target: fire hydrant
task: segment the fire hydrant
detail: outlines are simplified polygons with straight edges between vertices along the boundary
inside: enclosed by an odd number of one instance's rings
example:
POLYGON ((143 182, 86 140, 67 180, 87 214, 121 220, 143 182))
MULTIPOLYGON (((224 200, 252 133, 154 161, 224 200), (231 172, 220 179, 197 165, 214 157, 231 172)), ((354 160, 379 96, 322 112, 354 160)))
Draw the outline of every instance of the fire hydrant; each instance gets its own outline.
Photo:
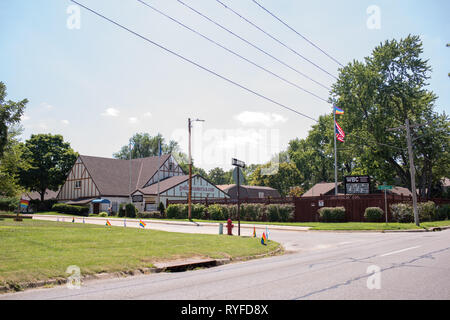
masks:
POLYGON ((230 219, 228 219, 227 224, 227 233, 228 235, 232 235, 232 229, 234 228, 234 224, 232 224, 232 220, 230 219))

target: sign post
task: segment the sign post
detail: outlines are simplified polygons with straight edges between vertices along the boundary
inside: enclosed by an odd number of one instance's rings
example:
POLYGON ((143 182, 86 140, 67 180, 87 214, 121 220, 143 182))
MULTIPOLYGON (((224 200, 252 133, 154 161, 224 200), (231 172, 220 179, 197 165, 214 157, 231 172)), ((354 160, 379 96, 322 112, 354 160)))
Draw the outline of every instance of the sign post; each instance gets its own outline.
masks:
POLYGON ((238 224, 238 236, 240 236, 240 178, 241 174, 240 170, 241 168, 245 168, 245 164, 244 162, 234 158, 232 160, 232 165, 236 167, 237 171, 236 173, 237 179, 237 204, 238 224))
POLYGON ((393 186, 387 186, 385 181, 383 185, 378 187, 378 190, 384 190, 385 206, 385 213, 386 225, 388 222, 388 217, 387 200, 387 190, 389 190, 393 189, 393 186))

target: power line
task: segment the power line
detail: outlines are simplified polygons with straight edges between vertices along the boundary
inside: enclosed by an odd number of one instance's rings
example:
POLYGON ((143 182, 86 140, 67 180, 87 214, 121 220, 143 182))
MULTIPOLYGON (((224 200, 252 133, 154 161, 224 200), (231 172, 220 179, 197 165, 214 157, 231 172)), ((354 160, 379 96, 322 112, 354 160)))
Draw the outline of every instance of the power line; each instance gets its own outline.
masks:
POLYGON ((268 36, 269 37, 289 50, 295 54, 311 64, 317 68, 330 76, 335 79, 338 80, 338 78, 321 67, 304 56, 284 43, 283 42, 252 22, 219 0, 215 1, 219 3, 225 8, 229 10, 242 19, 268 36))
POLYGON ((171 54, 176 56, 181 59, 194 65, 201 69, 218 77, 238 87, 276 105, 290 111, 314 121, 318 123, 318 120, 313 118, 294 109, 261 94, 219 74, 203 66, 198 63, 183 56, 163 46, 140 34, 128 28, 113 20, 90 8, 74 0, 69 0, 72 2, 89 11, 94 14, 111 23, 122 29, 127 31, 132 34, 150 43, 171 54))
POLYGON ((263 49, 246 39, 240 36, 234 32, 215 21, 184 2, 180 0, 176 0, 181 4, 200 16, 214 24, 244 42, 263 53, 273 59, 292 70, 297 73, 309 80, 313 82, 330 91, 331 89, 327 86, 317 81, 295 68, 291 66, 285 62, 279 59, 263 49))
POLYGON ((251 0, 258 6, 265 11, 284 25, 298 35, 303 39, 313 46, 339 65, 343 67, 344 67, 340 62, 311 41, 304 36, 281 19, 273 13, 267 9, 255 0, 251 0))
POLYGON ((256 63, 250 60, 230 49, 210 38, 190 27, 186 25, 156 8, 142 0, 137 0, 137 1, 169 19, 192 32, 198 35, 221 48, 234 55, 253 65, 262 70, 268 73, 305 92, 323 101, 328 103, 327 100, 322 98, 316 94, 279 75, 256 63))

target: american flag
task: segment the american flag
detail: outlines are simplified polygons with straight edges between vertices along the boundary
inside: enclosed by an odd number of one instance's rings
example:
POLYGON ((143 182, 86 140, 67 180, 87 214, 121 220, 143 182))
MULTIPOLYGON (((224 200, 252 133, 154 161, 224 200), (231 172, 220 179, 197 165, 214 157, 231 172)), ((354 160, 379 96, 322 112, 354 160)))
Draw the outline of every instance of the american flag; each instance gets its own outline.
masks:
POLYGON ((336 137, 339 141, 344 142, 345 134, 344 132, 337 122, 335 120, 335 129, 336 137))

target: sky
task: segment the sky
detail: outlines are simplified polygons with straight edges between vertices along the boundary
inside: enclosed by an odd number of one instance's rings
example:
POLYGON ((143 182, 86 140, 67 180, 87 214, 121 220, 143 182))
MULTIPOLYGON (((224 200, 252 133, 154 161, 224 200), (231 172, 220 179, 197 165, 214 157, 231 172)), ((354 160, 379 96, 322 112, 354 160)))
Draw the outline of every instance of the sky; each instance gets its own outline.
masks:
MULTIPOLYGON (((67 0, 0 0, 0 80, 7 85, 7 99, 16 100, 27 98, 29 102, 21 123, 24 129, 22 141, 37 133, 61 134, 74 150, 84 155, 111 157, 136 133, 162 134, 166 139, 178 141, 183 151, 188 152, 187 118, 206 120, 193 123, 192 148, 194 163, 207 170, 216 167, 231 168, 231 158, 235 157, 248 163, 265 163, 276 153, 287 149, 290 139, 305 138, 318 117, 331 112, 331 106, 320 99, 328 100, 328 90, 304 77, 245 43, 196 14, 175 0, 145 0, 151 5, 217 42, 290 82, 285 82, 198 36, 136 0, 78 0, 84 5, 121 24, 137 33, 234 82, 307 116, 302 116, 228 82, 126 31, 67 0)), ((404 38, 409 34, 420 35, 424 48, 423 58, 428 59, 433 71, 428 89, 438 95, 436 111, 450 113, 450 48, 445 47, 450 40, 449 0, 420 1, 416 0, 325 0, 307 1, 285 0, 257 0, 262 5, 344 65, 370 55, 374 47, 387 40, 404 38)), ((325 87, 331 87, 340 66, 265 12, 251 0, 220 0, 225 4, 289 47, 284 47, 214 0, 182 0, 186 3, 325 87)))

